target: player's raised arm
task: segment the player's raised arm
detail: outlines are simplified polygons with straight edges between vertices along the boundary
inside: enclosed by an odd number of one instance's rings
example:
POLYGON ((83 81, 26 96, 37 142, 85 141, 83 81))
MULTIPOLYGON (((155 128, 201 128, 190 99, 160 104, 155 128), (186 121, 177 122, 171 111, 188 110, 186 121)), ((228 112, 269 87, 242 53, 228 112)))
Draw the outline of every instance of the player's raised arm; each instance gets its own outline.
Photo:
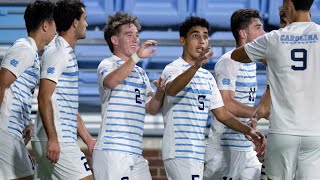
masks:
POLYGON ((203 50, 200 54, 199 57, 196 58, 194 65, 190 66, 187 70, 178 76, 173 80, 172 81, 167 83, 165 87, 165 91, 169 96, 173 96, 180 92, 190 81, 196 73, 197 72, 199 68, 201 68, 204 63, 213 55, 213 51, 210 49, 205 49, 207 50, 203 50))
MULTIPOLYGON (((154 49, 148 50, 148 47, 157 45, 157 42, 153 40, 148 40, 142 44, 136 53, 135 53, 123 64, 118 68, 113 71, 104 78, 103 84, 104 88, 114 89, 117 86, 125 79, 126 79, 135 65, 139 62, 140 58, 145 58, 149 56, 157 50, 153 48, 154 49)), ((139 43, 138 36, 138 32, 130 32, 133 39, 134 39, 133 42, 139 43)), ((112 40, 117 37, 113 37, 115 38, 111 38, 111 40, 112 40)), ((135 45, 138 46, 138 44, 135 45)))

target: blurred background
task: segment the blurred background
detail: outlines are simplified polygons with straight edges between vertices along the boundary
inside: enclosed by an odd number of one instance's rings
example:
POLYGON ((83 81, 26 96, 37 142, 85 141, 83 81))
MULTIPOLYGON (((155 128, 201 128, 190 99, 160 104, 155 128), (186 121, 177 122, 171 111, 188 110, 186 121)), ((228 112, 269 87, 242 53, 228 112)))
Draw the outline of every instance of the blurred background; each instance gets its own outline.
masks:
MULTIPOLYGON (((97 80, 96 70, 99 63, 105 58, 112 55, 103 37, 103 29, 108 15, 112 15, 117 11, 123 11, 130 12, 139 17, 139 21, 142 26, 140 34, 140 42, 150 39, 154 39, 158 41, 157 51, 153 55, 146 59, 141 60, 138 65, 145 69, 151 81, 158 79, 162 71, 166 65, 181 56, 182 52, 182 48, 179 43, 179 39, 178 24, 183 21, 189 16, 198 16, 206 18, 210 24, 210 42, 214 55, 204 67, 212 72, 217 61, 224 53, 235 48, 235 43, 230 28, 230 19, 231 15, 235 10, 243 8, 251 8, 259 10, 264 26, 266 32, 279 28, 279 14, 278 9, 282 4, 282 0, 83 0, 86 6, 88 27, 87 38, 78 42, 75 48, 75 52, 78 60, 79 70, 79 86, 80 112, 88 129, 92 135, 97 136, 99 130, 101 119, 101 111, 97 80)), ((27 35, 24 23, 23 14, 28 3, 32 2, 32 0, 0 0, 0 61, 8 48, 12 45, 14 41, 27 35)), ((150 165, 150 170, 155 180, 166 179, 161 159, 161 139, 163 131, 163 126, 162 115, 155 116, 147 115, 144 134, 145 138, 144 143, 144 154, 149 161, 150 165)), ((258 103, 266 87, 266 78, 265 65, 257 63, 257 71, 258 89, 256 103, 258 103)), ((311 11, 313 22, 320 23, 320 0, 315 0, 311 11)), ((267 133, 268 121, 261 121, 258 127, 267 133)), ((36 93, 33 102, 33 116, 35 116, 37 110, 36 93)), ((208 120, 208 127, 212 122, 211 117, 208 120)), ((86 148, 79 142, 84 149, 86 148)))

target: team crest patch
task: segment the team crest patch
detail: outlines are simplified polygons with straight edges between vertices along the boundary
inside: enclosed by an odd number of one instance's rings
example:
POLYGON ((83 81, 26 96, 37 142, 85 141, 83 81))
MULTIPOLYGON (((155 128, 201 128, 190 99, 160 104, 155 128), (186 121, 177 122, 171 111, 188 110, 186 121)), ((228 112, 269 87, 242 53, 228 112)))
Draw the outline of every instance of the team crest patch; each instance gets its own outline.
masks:
POLYGON ((16 66, 20 63, 15 59, 12 59, 10 62, 11 65, 15 67, 18 67, 16 66))
POLYGON ((49 67, 47 70, 48 75, 49 74, 53 74, 55 70, 55 68, 53 67, 49 67))
POLYGON ((230 79, 226 78, 225 77, 222 81, 223 84, 226 85, 230 85, 230 79))

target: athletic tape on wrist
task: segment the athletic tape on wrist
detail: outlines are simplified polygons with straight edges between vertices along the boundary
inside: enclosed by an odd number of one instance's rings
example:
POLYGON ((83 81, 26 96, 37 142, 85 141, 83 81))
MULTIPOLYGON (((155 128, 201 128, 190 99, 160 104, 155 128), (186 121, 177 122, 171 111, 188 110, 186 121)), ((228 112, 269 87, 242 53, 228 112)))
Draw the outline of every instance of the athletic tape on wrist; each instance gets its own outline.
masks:
POLYGON ((136 62, 134 63, 138 63, 140 59, 140 57, 135 53, 131 55, 131 58, 136 62))

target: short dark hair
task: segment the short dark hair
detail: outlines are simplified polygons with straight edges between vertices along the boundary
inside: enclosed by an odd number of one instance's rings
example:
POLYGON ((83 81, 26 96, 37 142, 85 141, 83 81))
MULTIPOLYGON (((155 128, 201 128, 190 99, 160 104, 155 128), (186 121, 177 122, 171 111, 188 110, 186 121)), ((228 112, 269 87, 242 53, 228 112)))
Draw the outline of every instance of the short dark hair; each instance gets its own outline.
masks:
POLYGON ((36 31, 44 21, 53 21, 53 15, 55 4, 49 1, 36 0, 35 2, 28 5, 25 11, 24 15, 25 25, 28 33, 36 31))
POLYGON ((57 32, 59 33, 62 31, 68 31, 72 24, 75 19, 80 20, 81 16, 83 13, 82 8, 85 8, 85 5, 79 0, 61 0, 56 3, 56 7, 54 11, 54 19, 56 24, 57 32))
POLYGON ((104 28, 104 38, 108 45, 111 52, 115 51, 114 50, 113 45, 111 41, 111 37, 120 33, 120 29, 122 25, 128 24, 132 24, 136 26, 139 31, 141 28, 141 27, 138 21, 138 17, 134 16, 131 14, 124 12, 117 11, 113 16, 109 16, 105 27, 104 28))
POLYGON ((294 4, 295 10, 300 11, 298 10, 303 11, 309 11, 314 1, 315 0, 292 0, 293 4, 294 4))
POLYGON ((250 24, 252 19, 255 18, 261 19, 259 18, 261 18, 258 11, 254 9, 239 9, 233 13, 230 19, 231 29, 234 37, 236 41, 238 41, 240 37, 239 34, 240 30, 247 28, 250 24))
POLYGON ((186 38, 187 36, 188 31, 193 27, 198 26, 204 27, 208 29, 209 31, 209 23, 206 19, 199 17, 193 16, 189 16, 191 17, 188 17, 185 21, 180 24, 179 29, 179 33, 180 37, 182 37, 186 38))

